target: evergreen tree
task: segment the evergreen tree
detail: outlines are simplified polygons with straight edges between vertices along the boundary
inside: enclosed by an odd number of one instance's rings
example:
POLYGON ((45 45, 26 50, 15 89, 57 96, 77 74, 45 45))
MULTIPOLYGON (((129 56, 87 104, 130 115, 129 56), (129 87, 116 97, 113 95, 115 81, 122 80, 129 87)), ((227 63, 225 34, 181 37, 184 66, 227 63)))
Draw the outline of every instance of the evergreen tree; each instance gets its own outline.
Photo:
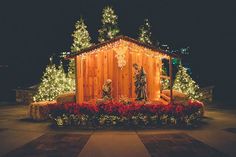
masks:
POLYGON ((178 71, 176 75, 176 77, 174 81, 173 89, 174 89, 183 93, 187 95, 190 99, 199 100, 202 98, 202 94, 199 87, 196 83, 187 72, 187 70, 188 69, 184 68, 180 63, 178 71))
MULTIPOLYGON (((62 61, 58 67, 58 71, 61 75, 62 79, 61 77, 61 82, 63 86, 61 89, 63 89, 61 90, 67 92, 71 92, 75 91, 75 77, 73 78, 69 76, 70 72, 66 73, 65 73, 62 63, 62 61)), ((73 76, 75 76, 74 74, 73 76)))
POLYGON ((139 30, 138 39, 140 41, 144 43, 152 45, 150 44, 152 44, 151 37, 151 27, 149 22, 148 19, 145 19, 144 22, 144 24, 140 26, 139 30))
MULTIPOLYGON (((170 83, 169 79, 161 78, 161 90, 164 90, 169 89, 170 85, 170 83)), ((165 67, 163 67, 162 70, 162 75, 167 76, 167 71, 165 67)))
POLYGON ((72 79, 75 79, 75 59, 73 58, 74 59, 70 59, 69 63, 68 72, 68 77, 72 79))
POLYGON ((73 59, 71 59, 69 63, 69 66, 67 76, 69 85, 72 90, 75 91, 75 84, 76 86, 75 79, 75 60, 73 59))
MULTIPOLYGON (((85 24, 83 19, 81 17, 80 20, 76 22, 75 26, 75 30, 72 35, 73 39, 73 42, 71 48, 71 52, 78 52, 82 50, 91 46, 92 45, 91 40, 91 38, 88 31, 87 30, 87 26, 85 24)), ((72 78, 71 86, 75 85, 75 63, 74 59, 71 59, 69 63, 68 74, 68 76, 71 80, 72 78)))
POLYGON ((58 68, 57 68, 55 64, 52 64, 52 60, 50 58, 50 64, 47 66, 42 78, 42 79, 37 92, 36 93, 33 97, 34 101, 50 101, 55 100, 58 95, 67 92, 75 90, 73 88, 72 90, 70 83, 69 85, 70 80, 67 78, 63 68, 61 64, 58 68))
POLYGON ((103 42, 107 40, 111 39, 115 37, 119 34, 120 31, 118 27, 118 18, 114 11, 112 7, 108 6, 104 8, 102 12, 102 27, 98 30, 99 34, 98 40, 99 42, 103 42))
POLYGON ((72 35, 73 39, 73 42, 71 48, 71 52, 78 52, 82 50, 83 49, 90 47, 92 45, 91 43, 91 39, 89 35, 89 32, 87 30, 87 26, 85 24, 83 19, 81 17, 80 20, 76 22, 75 26, 75 30, 72 35))

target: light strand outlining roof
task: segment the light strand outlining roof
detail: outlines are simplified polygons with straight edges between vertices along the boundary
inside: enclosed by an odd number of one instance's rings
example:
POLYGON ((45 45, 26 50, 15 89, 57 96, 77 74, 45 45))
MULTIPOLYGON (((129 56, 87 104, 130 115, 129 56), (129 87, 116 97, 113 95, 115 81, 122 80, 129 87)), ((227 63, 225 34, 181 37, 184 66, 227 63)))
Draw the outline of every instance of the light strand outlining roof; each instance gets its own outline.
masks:
POLYGON ((146 44, 132 38, 125 36, 119 36, 117 37, 112 39, 95 45, 93 45, 90 47, 84 49, 78 52, 71 54, 66 57, 71 58, 73 58, 75 56, 84 54, 102 47, 113 43, 118 41, 122 40, 134 43, 140 46, 151 50, 166 55, 176 58, 180 58, 180 56, 176 54, 170 53, 167 52, 156 48, 157 47, 151 46, 153 45, 146 44))

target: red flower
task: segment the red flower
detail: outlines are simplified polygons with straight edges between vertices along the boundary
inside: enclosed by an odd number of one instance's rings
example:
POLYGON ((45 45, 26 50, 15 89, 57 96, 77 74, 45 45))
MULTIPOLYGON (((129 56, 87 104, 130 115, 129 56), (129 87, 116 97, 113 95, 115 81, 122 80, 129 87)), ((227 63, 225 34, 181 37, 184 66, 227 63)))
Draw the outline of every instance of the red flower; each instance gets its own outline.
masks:
POLYGON ((76 113, 85 114, 92 115, 98 113, 98 111, 99 111, 97 106, 93 104, 83 103, 80 105, 78 105, 79 111, 76 113))
POLYGON ((161 106, 161 111, 159 112, 166 114, 171 114, 169 113, 173 112, 173 105, 167 104, 169 105, 166 105, 162 107, 161 106))
POLYGON ((177 105, 175 108, 175 113, 178 115, 182 115, 184 111, 184 106, 182 105, 177 105))
POLYGON ((146 109, 147 107, 147 112, 149 112, 153 114, 157 114, 160 110, 163 105, 155 104, 151 104, 149 105, 145 105, 146 109))
POLYGON ((73 103, 59 104, 55 104, 49 105, 49 110, 52 111, 60 111, 60 113, 77 114, 85 114, 91 116, 98 114, 96 115, 113 115, 121 117, 126 116, 124 117, 129 117, 135 115, 141 114, 148 115, 157 115, 164 114, 176 116, 176 118, 183 115, 184 114, 191 114, 198 111, 198 110, 204 106, 202 102, 196 101, 192 101, 192 100, 187 103, 190 105, 176 104, 172 104, 174 105, 168 104, 169 105, 157 104, 141 104, 134 102, 128 105, 125 105, 119 102, 111 101, 96 105, 95 104, 85 103, 79 104, 73 103))

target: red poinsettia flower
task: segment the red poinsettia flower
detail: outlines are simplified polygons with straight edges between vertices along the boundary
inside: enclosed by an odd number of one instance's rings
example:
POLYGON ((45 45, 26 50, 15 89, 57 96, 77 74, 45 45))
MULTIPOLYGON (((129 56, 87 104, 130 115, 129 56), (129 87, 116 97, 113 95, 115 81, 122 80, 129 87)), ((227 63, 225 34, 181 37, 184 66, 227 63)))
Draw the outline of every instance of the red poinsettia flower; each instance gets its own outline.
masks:
POLYGON ((183 105, 176 105, 175 109, 175 113, 178 115, 182 115, 184 111, 184 109, 185 109, 183 105))
POLYGON ((64 113, 80 115, 78 114, 84 114, 88 116, 94 116, 94 115, 98 116, 105 115, 112 116, 125 117, 129 119, 130 117, 135 116, 143 115, 146 116, 160 116, 164 114, 168 115, 173 116, 177 119, 181 116, 187 114, 185 115, 189 115, 195 112, 197 112, 203 107, 203 103, 202 103, 198 101, 192 101, 192 100, 188 102, 188 105, 178 104, 170 104, 166 105, 160 104, 142 104, 135 102, 133 102, 129 105, 114 101, 110 101, 95 105, 96 104, 88 103, 77 104, 75 103, 57 104, 49 106, 49 110, 60 111, 55 113, 64 113))

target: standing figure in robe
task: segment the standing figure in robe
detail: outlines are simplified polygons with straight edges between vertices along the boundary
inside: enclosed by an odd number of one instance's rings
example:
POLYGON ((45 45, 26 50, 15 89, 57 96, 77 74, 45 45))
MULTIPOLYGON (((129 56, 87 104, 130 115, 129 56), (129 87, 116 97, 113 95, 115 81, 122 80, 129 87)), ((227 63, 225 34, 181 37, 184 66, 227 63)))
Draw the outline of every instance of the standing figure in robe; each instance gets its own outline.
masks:
POLYGON ((133 64, 133 66, 135 70, 135 77, 134 75, 135 83, 135 88, 136 100, 139 101, 144 101, 142 100, 146 101, 147 99, 147 94, 146 90, 147 86, 146 83, 147 83, 146 79, 146 75, 145 71, 143 67, 140 68, 137 64, 133 64))

